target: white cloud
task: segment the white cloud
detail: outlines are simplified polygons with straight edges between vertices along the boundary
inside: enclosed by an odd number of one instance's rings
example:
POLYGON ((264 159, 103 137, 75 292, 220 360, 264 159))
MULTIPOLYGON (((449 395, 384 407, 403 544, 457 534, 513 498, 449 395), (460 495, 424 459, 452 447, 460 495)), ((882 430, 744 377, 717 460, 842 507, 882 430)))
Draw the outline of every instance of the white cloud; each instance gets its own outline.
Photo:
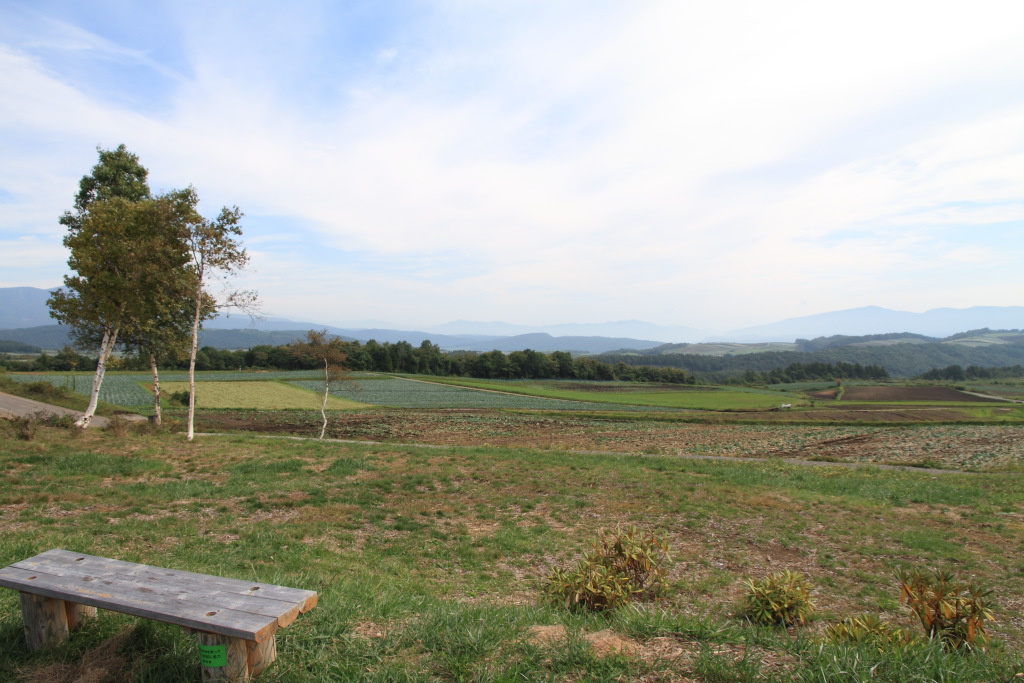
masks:
MULTIPOLYGON (((815 2, 682 3, 665 0, 618 6, 537 4, 528 11, 501 6, 450 3, 416 18, 423 24, 390 33, 347 60, 314 52, 326 46, 322 28, 297 11, 271 21, 266 6, 207 6, 175 27, 189 68, 168 70, 171 107, 147 115, 107 100, 25 52, 0 47, 0 131, 50 141, 45 155, 18 150, 19 164, 0 163, 0 187, 19 198, 12 223, 25 233, 69 206, 75 181, 94 163, 94 145, 128 144, 152 170, 155 190, 196 184, 208 214, 224 203, 241 205, 256 227, 249 235, 261 271, 253 277, 284 309, 295 310, 321 290, 300 280, 310 274, 343 290, 336 305, 356 317, 415 319, 423 324, 470 317, 548 322, 567 318, 590 321, 675 314, 690 324, 696 316, 735 326, 794 315, 799 299, 772 295, 779 289, 811 288, 801 298, 820 310, 925 299, 917 289, 927 283, 936 307, 955 289, 934 275, 941 266, 972 268, 994 253, 973 228, 1024 220, 1024 138, 1022 101, 1005 87, 1017 82, 1024 51, 1014 29, 1023 13, 1014 2, 867 2, 847 7, 815 2)), ((65 23, 59 39, 96 53, 164 69, 149 56, 65 23)), ((993 283, 990 299, 1006 289, 1006 281, 993 283)), ((1001 253, 1020 253, 1019 241, 1001 253)))

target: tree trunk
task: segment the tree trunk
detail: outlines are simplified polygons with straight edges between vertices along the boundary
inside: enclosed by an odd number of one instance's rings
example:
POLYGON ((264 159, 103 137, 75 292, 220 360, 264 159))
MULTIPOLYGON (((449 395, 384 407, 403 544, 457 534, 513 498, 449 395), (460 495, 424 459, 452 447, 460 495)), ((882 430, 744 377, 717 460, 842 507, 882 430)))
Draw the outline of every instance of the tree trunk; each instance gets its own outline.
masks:
POLYGON ((191 442, 194 438, 194 417, 196 400, 195 391, 195 366, 198 347, 198 333, 203 299, 202 294, 203 272, 201 267, 197 279, 195 302, 196 307, 193 321, 189 371, 189 400, 187 426, 187 440, 191 442))
POLYGON ((153 378, 154 408, 154 424, 158 426, 162 424, 161 399, 158 370, 154 353, 150 353, 149 358, 150 366, 153 378))
POLYGON ((75 422, 75 426, 82 428, 88 427, 96 410, 98 402, 98 396, 105 373, 107 362, 116 343, 116 339, 120 326, 116 326, 111 330, 105 330, 100 347, 96 371, 94 375, 90 397, 90 401, 84 414, 75 422))
POLYGON ((319 437, 322 441, 325 435, 327 423, 326 411, 325 410, 329 395, 330 381, 330 374, 329 370, 328 359, 324 358, 325 370, 325 389, 321 409, 322 421, 323 419, 321 432, 319 437))

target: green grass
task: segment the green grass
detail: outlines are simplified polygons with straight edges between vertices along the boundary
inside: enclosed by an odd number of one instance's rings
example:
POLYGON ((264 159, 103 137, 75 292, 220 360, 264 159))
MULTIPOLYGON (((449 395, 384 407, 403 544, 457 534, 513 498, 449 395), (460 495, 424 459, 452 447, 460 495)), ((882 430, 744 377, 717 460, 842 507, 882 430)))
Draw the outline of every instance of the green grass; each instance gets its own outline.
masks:
MULTIPOLYGON (((243 409, 266 410, 291 409, 319 409, 322 404, 323 382, 317 387, 315 383, 307 390, 293 385, 275 381, 216 381, 216 382, 196 382, 196 405, 204 408, 215 409, 243 409), (321 394, 314 392, 318 388, 321 394)), ((330 411, 366 408, 366 404, 340 398, 329 395, 326 408, 330 411)), ((161 387, 166 396, 178 391, 188 391, 188 382, 162 382, 161 387)))
MULTIPOLYGON (((279 658, 261 681, 410 680, 619 680, 684 678, 728 681, 1008 680, 1024 666, 1019 654, 1024 638, 1014 625, 1024 585, 1024 490, 1017 474, 895 472, 874 468, 802 467, 773 462, 694 461, 669 457, 587 455, 514 448, 435 448, 267 439, 248 436, 203 437, 190 444, 171 434, 115 436, 112 432, 40 428, 34 441, 21 441, 0 433, 0 566, 54 547, 163 566, 294 586, 320 591, 320 604, 279 634, 279 658), (832 618, 882 609, 886 617, 913 628, 913 620, 896 602, 895 568, 945 567, 995 587, 995 642, 986 654, 969 656, 927 647, 888 653, 823 645, 817 635, 832 618), (587 548, 598 529, 632 522, 668 538, 675 551, 663 599, 605 617, 570 613, 540 603, 538 585, 548 568, 573 562, 587 548), (768 568, 801 570, 816 587, 817 619, 794 634, 750 626, 733 616, 741 578, 761 575, 768 568), (617 655, 603 652, 585 638, 604 630, 630 640, 636 650, 617 655), (562 626, 566 636, 546 642, 531 635, 537 626, 562 626)), ((117 650, 125 661, 125 680, 172 682, 198 680, 196 644, 180 629, 107 613, 59 650, 32 654, 23 645, 17 593, 0 589, 0 680, 14 680, 58 663, 85 665, 122 633, 117 650)))
POLYGON ((587 383, 556 381, 492 381, 461 378, 431 378, 427 381, 486 390, 565 400, 622 405, 632 405, 679 409, 719 411, 724 410, 764 410, 777 407, 780 402, 800 404, 802 397, 767 390, 684 385, 657 385, 653 389, 650 384, 618 382, 593 382, 594 390, 568 389, 559 387, 568 384, 579 386, 587 383))

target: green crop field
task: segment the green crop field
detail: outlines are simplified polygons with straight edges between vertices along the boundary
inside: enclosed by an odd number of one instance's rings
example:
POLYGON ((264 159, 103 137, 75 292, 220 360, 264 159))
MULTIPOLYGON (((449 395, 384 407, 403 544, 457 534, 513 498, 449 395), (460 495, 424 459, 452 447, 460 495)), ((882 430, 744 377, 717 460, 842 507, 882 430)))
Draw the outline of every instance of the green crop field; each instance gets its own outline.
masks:
MULTIPOLYGON (((642 406, 632 403, 616 406, 597 405, 588 395, 577 398, 552 396, 548 398, 535 395, 518 395, 507 392, 499 392, 474 384, 458 385, 451 382, 439 382, 427 377, 415 379, 393 377, 365 380, 357 379, 341 383, 332 389, 332 395, 375 405, 409 408, 478 408, 536 410, 644 410, 642 406)), ((309 381, 296 381, 292 384, 311 389, 317 383, 309 381)))
MULTIPOLYGON (((215 382, 196 382, 196 407, 215 409, 245 409, 268 410, 295 409, 319 409, 322 403, 322 394, 314 393, 318 389, 322 391, 323 383, 317 387, 314 382, 309 390, 288 384, 272 381, 219 381, 215 382)), ((327 410, 348 410, 368 407, 364 403, 328 396, 327 410)), ((184 382, 164 382, 161 389, 169 394, 179 391, 188 391, 188 384, 184 382)))
POLYGON ((430 378, 428 381, 500 392, 505 392, 564 400, 611 404, 645 406, 689 410, 765 410, 775 408, 781 403, 810 403, 806 398, 796 394, 762 390, 683 385, 653 385, 642 383, 609 382, 521 381, 493 381, 459 378, 430 378))

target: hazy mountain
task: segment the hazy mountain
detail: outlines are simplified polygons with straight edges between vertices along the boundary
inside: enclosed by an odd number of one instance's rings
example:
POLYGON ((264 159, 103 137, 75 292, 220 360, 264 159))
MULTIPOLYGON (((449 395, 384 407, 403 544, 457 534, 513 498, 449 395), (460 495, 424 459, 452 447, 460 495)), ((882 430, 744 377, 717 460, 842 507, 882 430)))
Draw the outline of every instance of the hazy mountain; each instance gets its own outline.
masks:
POLYGON ((747 342, 784 341, 841 335, 858 336, 899 332, 907 332, 942 338, 965 331, 984 328, 997 329, 1024 329, 1024 306, 1002 307, 981 306, 964 309, 940 308, 921 313, 897 311, 874 306, 865 307, 788 319, 775 323, 736 330, 716 337, 717 341, 747 342))
MULTIPOLYGON (((445 350, 518 350, 525 348, 548 352, 556 350, 598 353, 624 348, 648 349, 660 343, 686 343, 699 341, 742 342, 791 341, 838 335, 857 336, 906 332, 941 338, 972 329, 1024 329, 1024 306, 1002 307, 981 306, 963 309, 941 308, 921 313, 897 311, 874 306, 788 319, 772 324, 740 329, 713 337, 695 328, 659 325, 634 320, 602 323, 570 323, 532 327, 501 322, 456 321, 428 328, 424 331, 393 329, 386 326, 336 326, 277 318, 252 320, 244 315, 222 316, 205 324, 204 343, 222 348, 246 348, 254 345, 284 343, 277 340, 299 338, 309 329, 327 329, 331 334, 364 342, 373 339, 381 343, 405 341, 416 346, 428 339, 445 350)), ((46 305, 50 290, 28 287, 0 288, 0 338, 51 348, 61 348, 55 342, 66 338, 66 332, 54 325, 46 305), (44 332, 43 326, 54 328, 44 332)))
POLYGON ((46 304, 52 290, 29 287, 11 287, 9 288, 0 288, 0 329, 22 328, 56 324, 54 320, 49 315, 49 310, 46 304))
POLYGON ((564 337, 602 337, 656 340, 665 343, 675 343, 696 341, 708 335, 708 331, 682 326, 663 326, 641 321, 631 320, 601 323, 571 323, 535 326, 513 324, 497 321, 490 322, 456 321, 427 328, 431 332, 458 335, 476 334, 503 337, 540 333, 559 338, 564 337))
POLYGON ((648 341, 629 338, 618 338, 595 336, 569 336, 555 337, 546 333, 531 333, 500 338, 493 338, 488 341, 462 346, 462 350, 467 350, 484 352, 494 350, 509 352, 528 349, 546 353, 557 351, 564 351, 593 354, 628 349, 638 350, 655 348, 663 344, 657 341, 648 341))

